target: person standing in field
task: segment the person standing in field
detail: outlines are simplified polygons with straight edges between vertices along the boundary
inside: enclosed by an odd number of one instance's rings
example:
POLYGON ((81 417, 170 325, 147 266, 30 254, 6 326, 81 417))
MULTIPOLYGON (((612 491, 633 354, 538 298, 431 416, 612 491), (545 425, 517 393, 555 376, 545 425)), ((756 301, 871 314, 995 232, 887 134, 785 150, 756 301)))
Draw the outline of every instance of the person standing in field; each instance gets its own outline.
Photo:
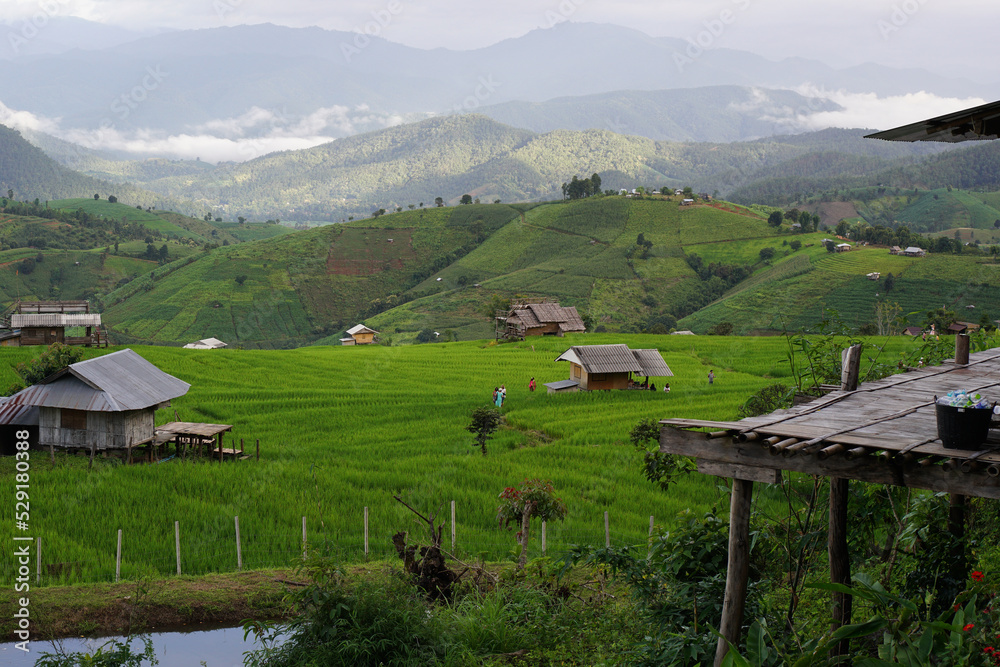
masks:
POLYGON ((711 385, 713 384, 715 376, 713 370, 710 370, 708 374, 708 384, 711 385))
POLYGON ((664 393, 669 393, 670 391, 670 387, 669 383, 665 383, 663 390, 664 393))
POLYGON ((534 377, 530 377, 529 383, 528 387, 530 392, 534 392, 536 387, 535 381, 534 377))
POLYGON ((498 407, 502 407, 505 401, 506 397, 506 390, 505 385, 501 385, 499 392, 499 403, 498 407))
POLYGON ((492 401, 498 408, 499 406, 499 401, 498 403, 499 395, 499 387, 495 387, 493 391, 492 397, 492 401))

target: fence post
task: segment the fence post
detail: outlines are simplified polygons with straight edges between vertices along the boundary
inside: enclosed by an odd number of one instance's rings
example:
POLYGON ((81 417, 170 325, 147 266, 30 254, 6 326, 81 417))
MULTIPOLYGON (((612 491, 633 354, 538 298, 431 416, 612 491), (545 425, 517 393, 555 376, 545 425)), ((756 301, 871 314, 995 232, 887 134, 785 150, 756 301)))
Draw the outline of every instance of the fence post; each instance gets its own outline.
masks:
POLYGON ((116 568, 115 582, 120 582, 121 550, 122 552, 122 529, 118 529, 117 536, 116 568))
POLYGON ((541 546, 542 556, 544 557, 546 553, 547 545, 547 535, 546 530, 547 526, 547 522, 543 520, 541 526, 541 546))
POLYGON ((302 516, 302 533, 303 555, 304 560, 307 556, 307 523, 306 516, 302 516))
POLYGON ((609 516, 609 512, 605 510, 604 515, 605 541, 606 548, 610 548, 610 533, 609 516))
POLYGON ((450 508, 451 510, 451 546, 453 553, 456 545, 456 503, 452 499, 450 508))
POLYGON ((237 562, 238 570, 242 570, 241 542, 240 537, 240 532, 239 525, 238 516, 234 516, 235 524, 236 546, 237 562))
POLYGON ((176 571, 177 575, 181 575, 181 557, 180 546, 179 525, 179 521, 175 521, 175 536, 176 558, 176 571))
POLYGON ((260 442, 258 438, 256 441, 256 460, 259 461, 260 457, 260 442))
POLYGON ((369 551, 369 509, 366 505, 364 508, 364 554, 367 559, 369 551))
POLYGON ((654 528, 654 516, 651 514, 649 524, 649 539, 648 541, 649 545, 647 557, 651 556, 652 548, 652 539, 654 528))
POLYGON ((40 584, 41 568, 42 561, 41 556, 41 550, 42 538, 38 537, 36 541, 36 584, 40 584))

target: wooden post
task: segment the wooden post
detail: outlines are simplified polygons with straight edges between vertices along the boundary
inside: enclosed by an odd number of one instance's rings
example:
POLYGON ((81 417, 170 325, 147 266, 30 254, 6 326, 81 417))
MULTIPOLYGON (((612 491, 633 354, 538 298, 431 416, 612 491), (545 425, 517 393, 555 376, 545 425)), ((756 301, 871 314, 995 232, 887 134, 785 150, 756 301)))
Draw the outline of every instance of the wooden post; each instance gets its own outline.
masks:
POLYGON ((950 556, 950 574, 957 581, 962 581, 968 578, 968 565, 966 561, 965 549, 966 495, 952 494, 948 497, 950 502, 947 528, 952 538, 952 546, 950 556))
POLYGON ((544 557, 546 553, 547 547, 547 522, 543 520, 541 527, 541 546, 542 556, 544 557))
POLYGON ((222 434, 220 433, 218 437, 219 451, 219 460, 221 464, 223 461, 223 453, 224 439, 222 434))
POLYGON ((366 505, 364 508, 364 554, 367 559, 369 551, 369 509, 366 505))
MULTIPOLYGON (((828 516, 828 557, 831 582, 849 586, 851 582, 850 557, 847 541, 849 485, 848 479, 830 477, 828 516)), ((842 378, 841 391, 853 391, 857 389, 859 382, 861 354, 862 346, 858 344, 842 351, 842 378)), ((852 596, 839 593, 832 593, 832 610, 831 629, 835 630, 844 625, 850 624, 852 615, 852 596)), ((849 641, 845 640, 832 649, 831 656, 847 655, 849 650, 849 641)))
POLYGON ((244 451, 244 440, 242 437, 240 440, 240 453, 242 454, 246 453, 244 451))
POLYGON ((90 453, 88 470, 92 469, 96 448, 96 442, 92 442, 91 448, 90 449, 90 453))
POLYGON ((307 556, 307 521, 306 516, 302 516, 302 533, 303 555, 304 560, 307 556))
POLYGON ((841 388, 844 391, 853 391, 857 389, 859 382, 860 367, 862 348, 862 344, 857 344, 841 351, 842 365, 841 388))
POLYGON ((649 519, 649 530, 648 543, 649 545, 647 555, 647 559, 651 557, 652 551, 652 540, 654 528, 654 517, 652 514, 649 519))
POLYGON ((49 447, 51 460, 52 465, 55 466, 55 461, 54 444, 50 443, 49 447))
POLYGON ((36 584, 40 584, 41 568, 42 563, 41 552, 42 538, 37 536, 36 541, 36 584))
POLYGON ((955 338, 955 362, 960 365, 968 365, 970 352, 970 338, 968 334, 958 334, 955 338))
POLYGON ((605 545, 607 549, 611 547, 610 538, 609 511, 604 511, 605 545))
POLYGON ((740 631, 743 620, 749 572, 750 516, 753 482, 748 480, 733 479, 732 482, 727 575, 720 629, 721 636, 718 642, 714 665, 719 667, 729 649, 728 644, 739 645, 740 631))
POLYGON ((256 460, 259 461, 260 457, 260 442, 258 438, 256 441, 256 460))
POLYGON ((456 504, 454 500, 452 500, 450 505, 451 513, 451 548, 454 553, 456 545, 456 504))
POLYGON ((177 575, 181 575, 181 555, 180 548, 179 525, 179 521, 175 521, 175 538, 176 560, 176 571, 177 575))
MULTIPOLYGON (((830 478, 829 503, 828 555, 831 583, 835 583, 850 586, 851 580, 850 560, 847 539, 849 481, 842 478, 830 478)), ((833 630, 851 623, 852 613, 852 596, 841 593, 833 593, 831 629, 833 630)), ((831 652, 831 657, 848 655, 849 641, 843 639, 831 652)))
POLYGON ((234 516, 235 524, 236 546, 237 564, 238 570, 242 571, 242 562, 241 547, 240 532, 239 525, 238 516, 234 516))
POLYGON ((116 568, 116 572, 115 581, 116 583, 120 581, 120 568, 121 562, 122 540, 122 529, 118 529, 117 536, 116 568))

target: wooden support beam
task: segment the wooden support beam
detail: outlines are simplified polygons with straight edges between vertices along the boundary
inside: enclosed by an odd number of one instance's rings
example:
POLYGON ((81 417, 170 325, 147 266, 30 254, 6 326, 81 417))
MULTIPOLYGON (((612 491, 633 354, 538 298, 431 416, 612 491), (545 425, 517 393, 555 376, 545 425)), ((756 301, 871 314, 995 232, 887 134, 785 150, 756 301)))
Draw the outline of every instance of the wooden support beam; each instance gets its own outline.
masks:
POLYGON ((934 491, 1000 499, 1000 476, 990 476, 983 471, 964 474, 959 470, 945 470, 937 463, 941 459, 934 456, 923 457, 914 464, 894 459, 889 462, 871 455, 850 460, 843 456, 831 457, 821 462, 815 457, 774 457, 756 443, 740 443, 723 440, 708 440, 703 433, 683 430, 665 425, 661 430, 660 443, 662 452, 720 463, 801 472, 812 475, 819 475, 934 491))
MULTIPOLYGON (((847 539, 849 484, 848 480, 840 478, 830 478, 829 509, 828 552, 831 582, 849 586, 851 582, 850 560, 847 539)), ((833 593, 831 630, 851 623, 852 611, 852 596, 841 593, 833 593)), ((831 652, 831 657, 849 654, 849 641, 843 640, 831 652)))
POLYGON ((697 471, 703 474, 727 478, 746 480, 769 484, 781 484, 781 472, 772 468, 765 468, 754 466, 745 466, 730 464, 723 464, 697 459, 697 471))
POLYGON ((719 667, 729 649, 729 643, 738 647, 745 606, 749 571, 750 515, 753 481, 733 479, 731 497, 728 564, 726 584, 720 628, 720 637, 714 663, 715 667, 719 667))

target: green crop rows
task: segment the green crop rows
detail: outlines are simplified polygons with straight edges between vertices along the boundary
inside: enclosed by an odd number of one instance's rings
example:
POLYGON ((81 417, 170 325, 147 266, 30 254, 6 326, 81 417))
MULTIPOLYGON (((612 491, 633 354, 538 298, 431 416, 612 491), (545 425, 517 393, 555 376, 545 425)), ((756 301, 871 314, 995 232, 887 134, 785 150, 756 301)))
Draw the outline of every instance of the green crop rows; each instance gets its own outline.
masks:
MULTIPOLYGON (((494 516, 497 493, 529 477, 550 478, 570 508, 566 523, 549 526, 548 543, 555 553, 574 543, 603 544, 603 512, 610 512, 613 543, 643 543, 651 515, 666 525, 684 507, 704 511, 723 500, 715 479, 691 474, 665 494, 641 479, 637 453, 626 443, 628 431, 639 419, 677 416, 728 419, 752 392, 789 374, 784 339, 668 336, 604 336, 592 334, 564 339, 538 338, 518 344, 463 343, 399 347, 315 347, 286 351, 236 350, 198 351, 159 347, 136 347, 138 352, 164 370, 192 384, 191 391, 158 414, 158 423, 180 420, 231 424, 252 453, 259 437, 262 460, 220 463, 173 460, 127 467, 102 459, 89 471, 85 457, 59 455, 54 469, 43 451, 31 457, 31 533, 43 540, 43 562, 68 564, 61 578, 113 579, 117 529, 123 529, 123 574, 132 577, 152 569, 165 574, 175 569, 174 521, 180 521, 183 572, 193 573, 235 569, 234 516, 239 516, 245 566, 284 565, 300 554, 302 516, 306 517, 311 543, 357 560, 363 557, 363 513, 369 507, 371 556, 391 554, 390 536, 401 529, 422 535, 412 516, 390 497, 399 492, 423 511, 437 511, 456 500, 459 553, 501 558, 515 545, 512 536, 498 529, 494 516), (567 378, 568 366, 553 360, 570 345, 613 342, 661 349, 674 374, 671 392, 599 392, 547 396, 542 383, 567 378), (507 424, 481 457, 465 429, 472 408, 489 403, 493 386, 508 386, 507 424), (528 393, 527 380, 534 375, 541 391, 528 393), (709 368, 718 376, 711 388, 705 380, 709 368)), ((1 348, 0 384, 12 381, 10 365, 38 352, 27 348, 1 348)), ((4 474, 14 471, 11 457, 0 461, 4 474)), ((900 337, 895 346, 914 344, 900 337)))

